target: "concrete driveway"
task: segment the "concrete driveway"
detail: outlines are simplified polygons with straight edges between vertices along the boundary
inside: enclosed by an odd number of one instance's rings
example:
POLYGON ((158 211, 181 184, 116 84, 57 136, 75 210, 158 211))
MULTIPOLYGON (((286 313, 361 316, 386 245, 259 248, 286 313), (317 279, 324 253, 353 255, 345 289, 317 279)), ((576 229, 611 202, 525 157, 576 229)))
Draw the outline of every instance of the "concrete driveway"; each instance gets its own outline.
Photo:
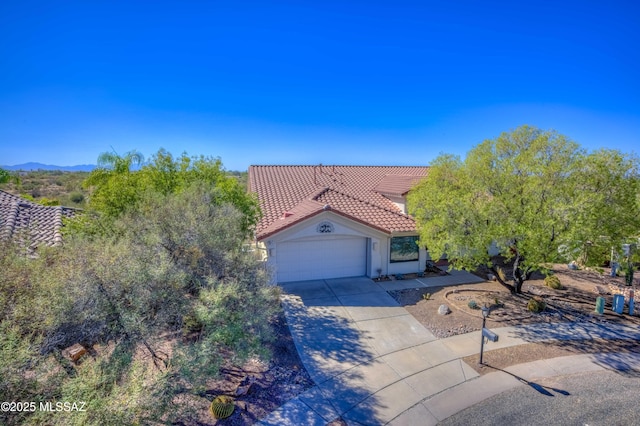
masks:
MULTIPOLYGON (((367 278, 355 278, 311 281, 285 284, 282 299, 289 326, 302 361, 317 385, 288 402, 259 422, 263 425, 325 425, 341 416, 349 425, 433 425, 485 399, 527 384, 540 388, 535 380, 567 374, 598 372, 605 370, 640 372, 640 354, 583 354, 520 364, 480 376, 460 358, 478 353, 480 331, 438 340, 393 299, 388 295, 387 290, 478 282, 478 278, 459 270, 449 275, 435 278, 377 283, 367 278)), ((620 324, 581 323, 539 324, 494 329, 500 337, 499 342, 485 345, 486 350, 537 342, 560 340, 613 339, 640 340, 640 330, 620 324)))
MULTIPOLYGON (((341 416, 350 425, 375 425, 386 424, 428 396, 477 376, 476 372, 461 361, 403 308, 377 283, 367 278, 346 278, 289 283, 284 285, 283 303, 294 341, 307 370, 317 385, 284 409, 264 420, 262 424, 325 424, 341 416)), ((438 420, 427 412, 421 415, 420 424, 435 424, 438 420)), ((407 287, 421 286, 416 282, 404 281, 407 287)))

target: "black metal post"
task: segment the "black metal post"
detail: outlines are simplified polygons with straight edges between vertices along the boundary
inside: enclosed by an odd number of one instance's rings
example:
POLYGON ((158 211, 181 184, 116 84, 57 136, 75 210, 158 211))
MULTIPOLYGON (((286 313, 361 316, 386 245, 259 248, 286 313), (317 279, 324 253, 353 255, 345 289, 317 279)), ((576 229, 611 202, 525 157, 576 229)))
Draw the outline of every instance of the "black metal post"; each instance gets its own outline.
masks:
POLYGON ((483 320, 481 332, 481 340, 480 357, 479 364, 482 365, 483 365, 483 354, 484 342, 485 338, 483 332, 486 322, 486 316, 483 315, 483 320))

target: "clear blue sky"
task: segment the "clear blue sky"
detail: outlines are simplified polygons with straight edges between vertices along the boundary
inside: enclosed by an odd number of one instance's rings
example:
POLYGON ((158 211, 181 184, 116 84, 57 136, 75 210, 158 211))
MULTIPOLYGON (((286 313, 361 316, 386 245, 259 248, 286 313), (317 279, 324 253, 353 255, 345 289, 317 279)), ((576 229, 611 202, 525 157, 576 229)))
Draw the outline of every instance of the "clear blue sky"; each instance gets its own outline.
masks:
POLYGON ((113 149, 120 154, 136 149, 148 157, 162 146, 170 152, 220 156, 227 169, 244 170, 251 164, 318 164, 423 165, 442 152, 464 155, 473 145, 523 124, 555 129, 588 148, 608 147, 638 153, 640 145, 640 7, 635 1, 387 1, 279 1, 275 2, 207 1, 19 1, 0 2, 0 164, 12 165, 30 161, 61 165, 95 163, 99 153, 113 149))

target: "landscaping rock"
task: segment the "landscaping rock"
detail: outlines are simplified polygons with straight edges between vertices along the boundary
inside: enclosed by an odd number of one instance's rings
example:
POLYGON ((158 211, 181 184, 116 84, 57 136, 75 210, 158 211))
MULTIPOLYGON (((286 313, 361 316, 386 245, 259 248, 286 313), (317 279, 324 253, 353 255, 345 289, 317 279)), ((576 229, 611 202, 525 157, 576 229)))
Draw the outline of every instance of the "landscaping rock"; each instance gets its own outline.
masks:
POLYGON ((446 315, 450 313, 451 311, 450 309, 447 305, 443 304, 439 306, 438 310, 438 314, 442 315, 446 315))
POLYGON ((251 376, 245 377, 238 386, 235 393, 236 396, 242 396, 247 395, 250 391, 252 386, 255 382, 256 381, 255 377, 251 376))
POLYGON ((77 343, 67 348, 62 351, 63 356, 68 357, 71 361, 76 362, 83 356, 87 353, 87 350, 80 344, 77 343))

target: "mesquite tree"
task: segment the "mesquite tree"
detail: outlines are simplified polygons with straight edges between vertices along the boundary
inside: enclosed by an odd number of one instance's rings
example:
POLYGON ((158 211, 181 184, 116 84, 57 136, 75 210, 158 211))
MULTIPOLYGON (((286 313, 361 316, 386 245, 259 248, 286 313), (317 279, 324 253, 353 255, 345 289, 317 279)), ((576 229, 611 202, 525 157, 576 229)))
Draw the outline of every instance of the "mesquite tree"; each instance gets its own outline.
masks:
MULTIPOLYGON (((495 139, 485 141, 472 149, 464 160, 450 155, 441 155, 433 162, 428 175, 409 195, 409 208, 418 225, 421 243, 426 245, 432 257, 447 256, 455 268, 473 269, 482 264, 492 268, 501 284, 519 294, 524 283, 534 271, 542 269, 545 263, 563 260, 560 252, 572 255, 597 241, 605 241, 608 246, 618 247, 622 241, 637 234, 640 224, 637 214, 638 208, 638 159, 612 150, 602 150, 589 154, 563 135, 527 126, 522 126, 495 139), (493 244, 507 260, 513 260, 512 284, 504 280, 492 264, 489 249, 493 244)), ((589 262, 600 262, 605 260, 593 255, 589 262)))

